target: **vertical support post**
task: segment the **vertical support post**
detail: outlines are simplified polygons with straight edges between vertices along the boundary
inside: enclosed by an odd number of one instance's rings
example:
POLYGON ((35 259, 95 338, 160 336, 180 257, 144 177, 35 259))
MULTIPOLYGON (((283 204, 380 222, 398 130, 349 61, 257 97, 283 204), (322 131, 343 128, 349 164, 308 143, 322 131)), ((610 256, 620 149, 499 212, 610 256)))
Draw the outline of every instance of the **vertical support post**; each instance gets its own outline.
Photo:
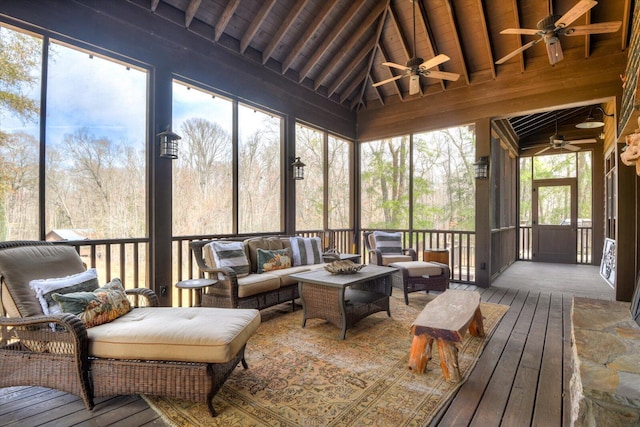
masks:
MULTIPOLYGON (((493 162, 490 160, 488 179, 475 179, 476 191, 475 195, 476 201, 475 229, 476 233, 475 242, 475 260, 476 284, 481 287, 489 287, 491 283, 491 227, 492 217, 491 184, 494 178, 491 173, 492 166, 493 162)), ((484 118, 476 121, 476 159, 487 155, 491 159, 491 118, 484 118)))

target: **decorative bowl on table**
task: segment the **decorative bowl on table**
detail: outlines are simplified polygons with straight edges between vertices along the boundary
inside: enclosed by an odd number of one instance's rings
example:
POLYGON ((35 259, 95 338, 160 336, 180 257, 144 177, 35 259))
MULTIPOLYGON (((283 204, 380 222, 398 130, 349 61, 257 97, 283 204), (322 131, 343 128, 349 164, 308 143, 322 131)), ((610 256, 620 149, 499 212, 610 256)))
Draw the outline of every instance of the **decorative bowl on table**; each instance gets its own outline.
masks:
POLYGON ((363 268, 364 264, 357 264, 349 260, 339 260, 326 264, 324 267, 327 271, 333 274, 352 274, 356 273, 363 268))

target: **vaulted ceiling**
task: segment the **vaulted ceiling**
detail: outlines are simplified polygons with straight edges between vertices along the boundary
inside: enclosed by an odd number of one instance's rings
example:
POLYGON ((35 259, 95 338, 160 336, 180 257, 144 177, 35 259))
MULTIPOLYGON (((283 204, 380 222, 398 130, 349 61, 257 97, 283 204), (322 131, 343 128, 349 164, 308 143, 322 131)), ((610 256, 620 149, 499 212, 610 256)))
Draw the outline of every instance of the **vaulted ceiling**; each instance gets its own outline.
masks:
MULTIPOLYGON (((499 79, 501 75, 526 72, 550 65, 544 43, 539 43, 499 65, 495 62, 524 45, 539 38, 534 35, 499 34, 507 28, 536 29, 537 22, 551 14, 562 15, 575 6, 578 0, 521 0, 484 2, 480 0, 415 0, 415 38, 414 40, 413 0, 128 0, 252 61, 258 66, 281 74, 338 103, 357 109, 409 99, 409 79, 402 78, 376 88, 372 84, 399 75, 404 72, 381 64, 386 61, 404 65, 413 56, 429 59, 443 53, 451 59, 432 69, 459 74, 457 82, 426 77, 420 77, 420 96, 499 79)), ((589 58, 610 49, 624 50, 627 46, 632 0, 602 1, 575 20, 572 26, 617 21, 622 23, 621 28, 614 33, 560 37, 565 59, 589 58)))

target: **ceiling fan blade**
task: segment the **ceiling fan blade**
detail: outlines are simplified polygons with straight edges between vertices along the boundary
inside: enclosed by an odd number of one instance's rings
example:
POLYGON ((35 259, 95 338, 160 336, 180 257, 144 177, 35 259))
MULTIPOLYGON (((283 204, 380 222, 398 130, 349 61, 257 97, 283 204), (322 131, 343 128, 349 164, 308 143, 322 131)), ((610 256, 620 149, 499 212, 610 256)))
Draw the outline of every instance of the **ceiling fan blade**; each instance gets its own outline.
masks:
POLYGON ((593 0, 582 0, 558 19, 554 24, 556 28, 565 28, 585 13, 596 5, 597 5, 597 1, 593 0))
POLYGON ((552 66, 563 60, 563 51, 559 40, 555 37, 555 41, 551 43, 546 41, 546 45, 549 61, 552 66))
POLYGON ((550 145, 546 143, 547 144, 541 144, 529 146, 523 147, 519 150, 524 151, 526 151, 532 149, 536 149, 542 147, 547 147, 550 145))
POLYGON ((399 75, 394 77, 375 83, 371 86, 376 87, 377 87, 384 84, 397 80, 405 76, 403 75, 399 75))
POLYGON ((441 79, 445 80, 456 81, 459 79, 460 75, 456 73, 447 72, 441 71, 429 71, 424 74, 426 78, 427 77, 441 79))
POLYGON ((611 33, 616 32, 620 29, 621 25, 621 21, 611 21, 613 22, 608 22, 578 26, 574 26, 566 30, 564 34, 568 36, 579 36, 583 35, 594 34, 611 33))
POLYGON ((411 75, 410 78, 410 89, 409 93, 410 95, 414 95, 420 92, 420 79, 419 81, 420 76, 418 75, 411 75))
POLYGON ((435 57, 425 61, 421 64, 419 66, 420 69, 427 70, 447 61, 451 60, 450 59, 447 55, 441 54, 440 54, 435 57))
POLYGON ((391 62, 383 62, 382 65, 398 69, 403 70, 403 71, 410 70, 410 68, 403 65, 398 64, 391 62))
POLYGON ((507 55, 495 62, 495 64, 499 65, 502 64, 513 57, 527 49, 533 46, 542 40, 543 39, 538 39, 533 41, 532 41, 513 51, 507 55))
POLYGON ((580 147, 568 144, 566 144, 561 147, 570 151, 579 151, 581 149, 580 147))
POLYGON ((549 146, 545 148, 533 154, 535 155, 533 156, 541 154, 551 149, 552 147, 549 146))
POLYGON ((596 143, 598 142, 595 138, 592 138, 588 139, 583 139, 567 141, 569 145, 570 144, 579 144, 592 143, 596 143))
POLYGON ((510 28, 501 31, 500 34, 509 34, 530 35, 539 35, 540 31, 541 30, 535 29, 530 29, 514 28, 510 28))

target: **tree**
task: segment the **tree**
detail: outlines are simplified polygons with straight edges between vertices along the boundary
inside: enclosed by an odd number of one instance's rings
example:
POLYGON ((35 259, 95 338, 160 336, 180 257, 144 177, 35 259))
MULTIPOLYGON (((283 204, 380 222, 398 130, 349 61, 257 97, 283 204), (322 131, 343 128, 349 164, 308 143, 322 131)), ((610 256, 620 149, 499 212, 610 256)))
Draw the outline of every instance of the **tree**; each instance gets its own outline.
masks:
POLYGON ((4 28, 0 28, 0 108, 9 112, 24 120, 35 120, 39 112, 39 106, 37 100, 30 98, 27 92, 30 87, 39 83, 39 75, 42 46, 41 41, 31 36, 4 28))
MULTIPOLYGON (((42 47, 39 39, 0 26, 0 117, 6 113, 17 117, 23 121, 36 121, 38 117, 39 107, 37 100, 30 97, 29 90, 39 83, 40 60, 42 47)), ((24 134, 8 135, 0 126, 0 149, 3 153, 0 157, 0 239, 13 238, 36 238, 38 234, 23 227, 13 227, 13 231, 7 229, 19 219, 14 217, 18 206, 26 209, 26 205, 21 203, 17 206, 9 204, 16 201, 16 197, 23 196, 29 191, 22 186, 25 182, 24 178, 32 173, 25 171, 21 171, 19 162, 27 161, 27 157, 21 156, 28 153, 20 149, 31 150, 33 146, 31 137, 24 134), (20 143, 22 139, 25 143, 23 148, 20 143)), ((33 220, 25 222, 33 225, 33 220)), ((29 211, 24 211, 20 214, 25 215, 29 211)))

